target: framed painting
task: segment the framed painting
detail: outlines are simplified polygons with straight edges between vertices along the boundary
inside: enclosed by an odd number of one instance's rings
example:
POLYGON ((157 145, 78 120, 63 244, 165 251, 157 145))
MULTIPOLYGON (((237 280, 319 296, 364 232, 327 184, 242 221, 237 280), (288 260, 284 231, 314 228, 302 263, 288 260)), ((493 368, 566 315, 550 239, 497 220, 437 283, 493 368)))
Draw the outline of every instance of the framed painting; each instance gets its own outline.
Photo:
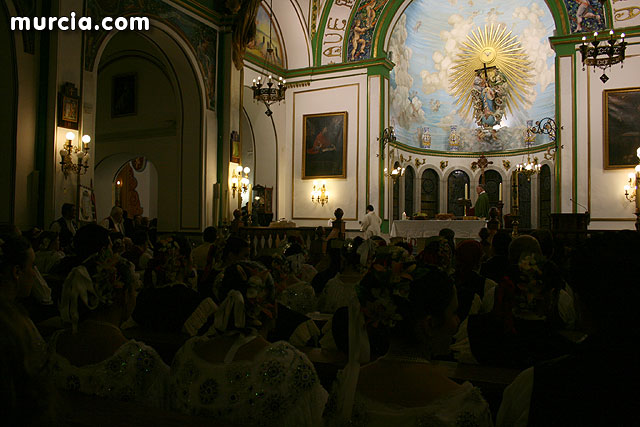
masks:
POLYGON ((623 89, 606 90, 603 92, 604 148, 604 169, 634 168, 638 163, 636 151, 640 145, 640 88, 627 88, 623 89))
POLYGON ((137 75, 135 74, 126 74, 114 76, 112 79, 112 93, 111 114, 113 118, 135 115, 137 112, 137 75))
POLYGON ((80 110, 79 108, 80 104, 80 100, 77 89, 72 83, 65 83, 58 95, 58 126, 77 130, 78 129, 80 110))
POLYGON ((329 113, 303 115, 302 179, 333 178, 346 178, 346 165, 348 116, 347 112, 329 113))

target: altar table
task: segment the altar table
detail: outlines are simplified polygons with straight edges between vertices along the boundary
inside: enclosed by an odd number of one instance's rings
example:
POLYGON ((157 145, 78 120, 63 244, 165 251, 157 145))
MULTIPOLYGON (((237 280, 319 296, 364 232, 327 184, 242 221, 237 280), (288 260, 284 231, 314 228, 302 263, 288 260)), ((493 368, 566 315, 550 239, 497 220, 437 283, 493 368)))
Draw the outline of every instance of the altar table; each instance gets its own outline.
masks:
POLYGON ((455 238, 474 239, 479 239, 479 230, 486 226, 486 220, 393 220, 390 237, 423 238, 437 236, 442 228, 447 228, 452 229, 455 233, 455 238))

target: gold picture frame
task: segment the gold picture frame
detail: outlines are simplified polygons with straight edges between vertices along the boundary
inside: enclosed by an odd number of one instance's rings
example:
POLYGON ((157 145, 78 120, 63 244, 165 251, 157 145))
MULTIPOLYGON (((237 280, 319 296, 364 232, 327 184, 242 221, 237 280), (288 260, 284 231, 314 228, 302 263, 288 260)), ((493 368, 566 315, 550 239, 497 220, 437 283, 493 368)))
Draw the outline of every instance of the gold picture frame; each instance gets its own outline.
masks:
POLYGON ((640 144, 640 87, 603 90, 603 113, 604 169, 613 169, 634 168, 638 163, 636 151, 640 144))
POLYGON ((303 115, 302 162, 302 179, 337 178, 346 178, 347 174, 346 168, 347 146, 348 112, 338 112, 303 115))

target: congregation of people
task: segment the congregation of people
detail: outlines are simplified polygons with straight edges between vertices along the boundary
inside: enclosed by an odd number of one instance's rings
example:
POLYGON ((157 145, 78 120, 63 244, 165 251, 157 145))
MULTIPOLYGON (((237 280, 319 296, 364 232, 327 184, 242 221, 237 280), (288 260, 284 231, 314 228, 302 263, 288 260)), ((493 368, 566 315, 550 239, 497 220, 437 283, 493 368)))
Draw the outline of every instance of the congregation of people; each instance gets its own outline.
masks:
POLYGON ((262 250, 248 239, 244 227, 206 227, 200 244, 179 233, 158 233, 154 221, 139 217, 129 219, 119 206, 101 223, 75 224, 75 206, 64 204, 61 217, 46 230, 20 230, 10 224, 0 226, 0 373, 2 425, 67 426, 65 402, 77 394, 108 400, 132 402, 150 412, 163 410, 210 419, 213 426, 532 426, 635 425, 634 390, 638 376, 637 336, 640 265, 636 260, 640 245, 640 233, 629 231, 599 233, 565 247, 546 229, 515 237, 503 230, 482 230, 477 239, 459 239, 447 228, 417 247, 400 239, 384 239, 373 206, 368 206, 362 232, 348 239, 340 208, 330 229, 319 227, 308 241, 292 230, 277 246, 262 250), (521 373, 504 389, 501 401, 490 403, 479 386, 450 378, 437 361, 466 365, 498 367, 521 373), (318 369, 312 354, 320 353, 342 367, 333 377, 318 369), (143 340, 157 335, 180 341, 171 352, 143 340))

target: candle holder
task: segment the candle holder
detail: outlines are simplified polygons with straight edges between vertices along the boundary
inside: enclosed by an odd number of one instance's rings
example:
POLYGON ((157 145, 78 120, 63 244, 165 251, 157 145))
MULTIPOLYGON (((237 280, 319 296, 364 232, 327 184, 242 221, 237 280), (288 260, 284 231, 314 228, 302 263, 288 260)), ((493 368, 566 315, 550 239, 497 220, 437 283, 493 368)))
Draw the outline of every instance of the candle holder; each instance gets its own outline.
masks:
POLYGON ((609 39, 599 39, 598 31, 593 33, 593 39, 588 44, 586 36, 582 36, 582 43, 579 49, 581 53, 583 68, 583 72, 586 66, 593 66, 595 71, 596 67, 601 69, 603 73, 600 79, 604 84, 610 79, 605 73, 606 69, 618 63, 622 64, 625 58, 625 54, 627 43, 625 40, 625 33, 620 33, 620 39, 615 38, 615 32, 612 28, 609 32, 609 39))

